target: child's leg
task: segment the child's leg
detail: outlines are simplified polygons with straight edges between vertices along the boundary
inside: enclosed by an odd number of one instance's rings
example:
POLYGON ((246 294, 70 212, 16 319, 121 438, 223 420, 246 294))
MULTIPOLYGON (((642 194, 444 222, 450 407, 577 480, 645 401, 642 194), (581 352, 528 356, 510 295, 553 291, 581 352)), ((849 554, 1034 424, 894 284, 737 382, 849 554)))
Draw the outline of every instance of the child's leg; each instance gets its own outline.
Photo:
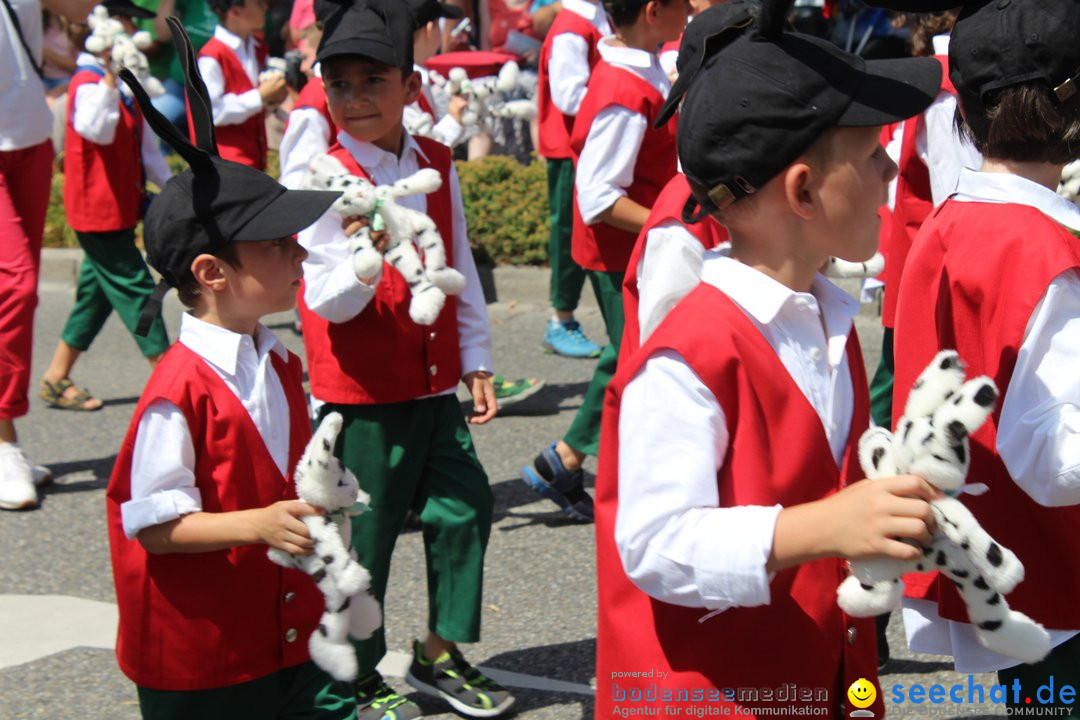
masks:
POLYGON ((551 304, 561 319, 570 320, 578 305, 585 278, 585 271, 572 259, 571 246, 573 214, 574 169, 571 159, 549 159, 547 163, 550 219, 549 248, 549 261, 551 270, 550 289, 551 304))
POLYGON ((431 398, 433 406, 431 434, 433 439, 420 488, 424 503, 421 515, 426 556, 429 602, 429 629, 445 641, 471 643, 479 641, 484 557, 490 532, 494 500, 486 474, 476 454, 472 437, 455 396, 431 398))
POLYGON ((80 240, 88 260, 92 263, 98 283, 111 309, 115 309, 145 357, 155 357, 169 348, 169 342, 164 322, 160 313, 155 318, 146 337, 141 337, 134 334, 142 310, 154 290, 154 281, 142 256, 135 244, 134 228, 110 233, 80 234, 80 240))
POLYGON ((1070 718, 1080 718, 1080 706, 1074 699, 1068 702, 1062 701, 1059 691, 1066 686, 1077 688, 1080 684, 1080 635, 1076 635, 1053 649, 1043 661, 1032 665, 1024 664, 998 671, 998 681, 1009 689, 1017 680, 1021 689, 1017 698, 1018 702, 1012 702, 1013 694, 1010 689, 1006 694, 1009 714, 1021 715, 1035 708, 1057 708, 1055 717, 1070 718), (1043 686, 1048 686, 1039 697, 1038 690, 1043 686), (1052 677, 1053 690, 1048 692, 1052 677), (1027 698, 1031 700, 1030 704, 1024 702, 1027 698))
MULTIPOLYGON (((90 254, 85 251, 77 284, 75 303, 61 333, 61 341, 74 350, 80 353, 87 351, 111 314, 113 309, 99 281, 96 265, 90 254)), ((53 362, 45 374, 46 379, 57 380, 67 377, 71 365, 65 367, 66 363, 53 362)), ((77 233, 81 245, 86 238, 89 244, 92 234, 77 233)))
POLYGON ((599 358, 583 402, 563 440, 565 444, 577 452, 595 456, 598 452, 600 425, 605 390, 616 370, 624 323, 622 288, 624 273, 618 272, 588 272, 602 313, 609 340, 599 358))

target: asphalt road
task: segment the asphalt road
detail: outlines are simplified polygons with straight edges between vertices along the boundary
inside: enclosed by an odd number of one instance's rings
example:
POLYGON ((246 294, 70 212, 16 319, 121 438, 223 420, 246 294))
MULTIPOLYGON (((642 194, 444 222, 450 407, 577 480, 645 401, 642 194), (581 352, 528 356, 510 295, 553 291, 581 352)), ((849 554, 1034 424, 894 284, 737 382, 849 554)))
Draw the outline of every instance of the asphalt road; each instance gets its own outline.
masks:
MULTIPOLYGON (((122 720, 139 717, 133 685, 118 671, 109 643, 108 611, 114 601, 104 519, 104 487, 149 368, 114 316, 73 375, 107 403, 103 410, 89 415, 48 409, 35 398, 30 415, 18 424, 22 442, 36 461, 50 465, 58 477, 36 511, 0 515, 0 714, 0 718, 79 718, 85 720, 122 720), (41 657, 15 664, 20 652, 41 657)), ((595 627, 595 589, 592 527, 566 523, 517 478, 518 468, 567 429, 591 374, 593 361, 569 360, 545 354, 538 349, 547 314, 546 270, 503 268, 496 271, 497 302, 490 305, 497 370, 510 377, 533 375, 546 379, 546 389, 473 432, 496 498, 495 522, 487 558, 483 642, 465 649, 472 662, 516 675, 517 716, 531 720, 592 717, 593 699, 586 693, 594 675, 595 627)), ((386 604, 388 643, 392 653, 408 652, 411 639, 425 632, 426 604, 422 543, 417 532, 400 536, 386 604)), ((35 384, 50 357, 73 298, 74 261, 70 253, 48 251, 35 335, 35 384)), ((895 660, 887 668, 881 684, 967 685, 969 677, 955 673, 945 658, 907 654, 896 616, 889 631, 895 660)), ((880 331, 873 308, 868 307, 858 320, 869 369, 876 366, 880 331)), ((591 297, 586 297, 578 316, 595 340, 602 341, 602 321, 591 297)), ((934 712, 982 718, 1004 716, 1004 712, 947 703, 934 707, 934 712)), ((292 350, 302 352, 302 342, 290 331, 290 315, 271 317, 269 322, 292 350)), ((452 718, 436 703, 416 693, 412 695, 432 717, 452 718)), ((891 716, 926 717, 925 706, 890 707, 891 716)), ((165 307, 170 330, 175 338, 179 306, 171 295, 165 307)), ((972 681, 990 686, 993 676, 977 674, 972 681)))

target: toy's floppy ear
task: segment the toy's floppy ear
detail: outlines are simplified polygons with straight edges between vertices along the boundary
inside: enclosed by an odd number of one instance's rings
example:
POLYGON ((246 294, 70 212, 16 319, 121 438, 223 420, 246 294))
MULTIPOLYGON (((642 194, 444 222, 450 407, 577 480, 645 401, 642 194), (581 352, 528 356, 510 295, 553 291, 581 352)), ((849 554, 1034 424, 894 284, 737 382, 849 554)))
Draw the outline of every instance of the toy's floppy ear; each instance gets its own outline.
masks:
POLYGON ((794 0, 764 0, 761 5, 760 13, 758 17, 757 36, 769 40, 774 40, 778 39, 787 23, 787 19, 794 0))

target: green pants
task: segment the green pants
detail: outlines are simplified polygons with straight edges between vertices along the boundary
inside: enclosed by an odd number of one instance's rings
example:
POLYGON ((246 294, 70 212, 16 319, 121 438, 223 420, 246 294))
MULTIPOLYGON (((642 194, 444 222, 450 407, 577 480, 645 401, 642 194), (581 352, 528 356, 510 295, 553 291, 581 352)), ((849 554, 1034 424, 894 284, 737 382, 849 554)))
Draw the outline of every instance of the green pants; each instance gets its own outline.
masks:
POLYGON ((577 308, 585 279, 585 271, 572 259, 573 199, 575 175, 572 159, 547 159, 550 226, 549 231, 550 296, 552 307, 558 311, 573 312, 577 308))
MULTIPOLYGON (((376 405, 338 405, 327 403, 320 411, 320 416, 339 411, 345 419, 336 450, 345 465, 356 474, 361 488, 371 496, 370 510, 353 520, 352 542, 360 561, 372 575, 372 593, 383 604, 393 549, 408 510, 413 506, 420 508, 426 557, 429 613, 428 628, 449 641, 467 643, 479 641, 484 557, 490 531, 494 500, 486 474, 476 454, 471 435, 455 395, 448 395, 399 403, 376 405)), ((370 639, 356 643, 360 676, 372 671, 386 653, 385 632, 381 627, 370 639)))
POLYGON ((884 328, 880 361, 869 387, 872 417, 875 424, 888 429, 892 429, 892 416, 894 381, 893 328, 884 328))
POLYGON ((624 327, 624 314, 622 296, 623 272, 602 272, 589 270, 587 273, 593 287, 604 321, 609 341, 599 358, 582 404, 564 438, 564 442, 576 450, 595 456, 598 452, 604 396, 606 388, 617 368, 618 354, 624 327))
POLYGON ((77 287, 75 303, 61 335, 62 340, 74 349, 86 352, 114 309, 131 333, 144 357, 157 356, 169 348, 169 342, 165 326, 160 314, 155 318, 146 337, 133 334, 143 307, 154 290, 154 281, 142 256, 135 244, 134 228, 110 233, 76 233, 84 254, 77 287))
POLYGON ((1080 635, 1076 635, 1052 650, 1044 660, 1035 664, 1024 664, 998 671, 998 681, 1008 688, 1006 705, 1018 716, 1034 708, 1054 707, 1064 714, 1053 717, 1080 719, 1080 700, 1074 693, 1072 702, 1062 702, 1059 692, 1065 686, 1070 686, 1077 692, 1080 687, 1080 635), (1014 680, 1018 680, 1021 688, 1017 703, 1012 703, 1013 695, 1011 688, 1014 680), (1030 705, 1024 701, 1028 698, 1032 699, 1030 705), (1040 694, 1039 689, 1047 686, 1040 694))
POLYGON ((284 669, 265 677, 236 685, 197 691, 165 691, 138 687, 137 692, 143 720, 235 720, 239 718, 250 718, 254 720, 346 720, 353 717, 356 711, 354 695, 311 662, 284 669))

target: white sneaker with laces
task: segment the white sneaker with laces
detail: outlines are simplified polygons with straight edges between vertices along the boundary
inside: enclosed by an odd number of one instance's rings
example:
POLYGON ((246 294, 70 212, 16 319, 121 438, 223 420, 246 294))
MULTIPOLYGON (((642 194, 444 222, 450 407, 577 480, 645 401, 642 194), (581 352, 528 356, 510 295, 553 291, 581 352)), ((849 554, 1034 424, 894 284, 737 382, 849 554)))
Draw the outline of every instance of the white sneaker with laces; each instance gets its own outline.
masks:
POLYGON ((46 467, 36 468, 30 463, 21 447, 15 443, 2 443, 0 447, 0 509, 15 510, 30 508, 39 504, 35 485, 47 483, 53 477, 46 467))

